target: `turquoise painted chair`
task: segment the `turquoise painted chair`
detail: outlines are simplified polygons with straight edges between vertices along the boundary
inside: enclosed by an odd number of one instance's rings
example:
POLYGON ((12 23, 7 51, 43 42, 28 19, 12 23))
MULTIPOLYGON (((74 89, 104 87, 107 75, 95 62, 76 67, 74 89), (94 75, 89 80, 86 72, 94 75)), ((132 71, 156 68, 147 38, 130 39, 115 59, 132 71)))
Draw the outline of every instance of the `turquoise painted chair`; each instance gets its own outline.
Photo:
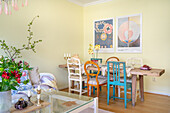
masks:
POLYGON ((107 105, 109 105, 109 99, 113 98, 114 101, 116 99, 114 98, 122 99, 124 100, 125 108, 127 108, 127 102, 131 101, 132 100, 132 96, 131 94, 131 99, 127 99, 127 89, 131 88, 131 93, 132 91, 132 85, 131 83, 127 83, 126 80, 126 67, 125 62, 124 62, 108 61, 107 64, 107 71, 108 73, 107 78, 108 76, 107 81, 108 79, 107 84, 107 105), (116 85, 120 86, 124 86, 124 98, 116 97, 115 94, 115 87, 116 85), (121 75, 120 70, 120 64, 122 65, 123 63, 123 76, 124 80, 123 82, 121 81, 120 80, 121 77, 119 76, 121 75), (113 85, 113 96, 110 97, 110 85, 113 85), (113 71, 113 81, 110 81, 110 71, 113 71), (110 68, 109 66, 110 64, 114 64, 113 65, 114 68, 110 68))

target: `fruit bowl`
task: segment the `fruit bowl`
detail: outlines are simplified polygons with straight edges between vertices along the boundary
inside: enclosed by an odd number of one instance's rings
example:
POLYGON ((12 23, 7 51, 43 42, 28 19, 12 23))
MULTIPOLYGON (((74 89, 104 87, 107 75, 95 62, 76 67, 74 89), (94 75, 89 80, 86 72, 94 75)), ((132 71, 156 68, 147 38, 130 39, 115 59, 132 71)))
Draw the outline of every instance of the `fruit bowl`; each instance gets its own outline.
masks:
POLYGON ((147 65, 144 65, 139 69, 144 70, 151 70, 152 68, 147 65))

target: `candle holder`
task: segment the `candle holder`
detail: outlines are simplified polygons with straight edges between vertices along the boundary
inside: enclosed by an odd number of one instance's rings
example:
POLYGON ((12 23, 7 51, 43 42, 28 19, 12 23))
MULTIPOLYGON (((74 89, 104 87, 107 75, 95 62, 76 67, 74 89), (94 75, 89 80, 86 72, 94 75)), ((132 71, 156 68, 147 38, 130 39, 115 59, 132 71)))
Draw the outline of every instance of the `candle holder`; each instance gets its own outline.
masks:
POLYGON ((34 105, 31 101, 31 97, 33 96, 29 96, 28 99, 28 106, 33 106, 34 105))
POLYGON ((67 54, 69 53, 66 54, 68 55, 64 54, 64 58, 67 62, 67 59, 71 58, 71 54, 67 54))
POLYGON ((41 89, 37 89, 37 106, 41 106, 41 96, 40 98, 41 93, 41 89))
POLYGON ((41 92, 40 85, 38 85, 37 92, 37 102, 36 100, 37 106, 41 106, 41 103, 45 101, 41 100, 41 92))

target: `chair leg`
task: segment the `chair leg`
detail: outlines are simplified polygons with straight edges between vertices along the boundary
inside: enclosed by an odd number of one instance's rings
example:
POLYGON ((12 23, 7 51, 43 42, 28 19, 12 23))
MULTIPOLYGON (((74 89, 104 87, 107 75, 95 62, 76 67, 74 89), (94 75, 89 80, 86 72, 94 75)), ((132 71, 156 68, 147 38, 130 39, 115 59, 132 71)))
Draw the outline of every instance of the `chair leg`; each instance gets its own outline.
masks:
POLYGON ((127 88, 125 84, 124 89, 124 98, 125 110, 127 107, 127 88))
POLYGON ((115 100, 115 85, 113 85, 113 100, 115 100))
POLYGON ((99 97, 99 86, 97 86, 97 97, 99 97))
POLYGON ((95 89, 96 91, 95 86, 93 86, 93 90, 92 91, 94 95, 95 93, 95 89))
POLYGON ((81 80, 79 84, 80 84, 79 88, 80 86, 80 95, 82 95, 82 82, 81 80))
POLYGON ((109 105, 109 101, 110 89, 110 85, 111 84, 107 83, 107 105, 109 105))
POLYGON ((87 83, 87 94, 89 97, 89 85, 87 83))
POLYGON ((118 96, 120 99, 120 95, 121 91, 120 93, 121 90, 119 85, 118 87, 118 96))
POLYGON ((94 86, 91 87, 92 92, 92 96, 94 94, 95 88, 94 86))
POLYGON ((71 80, 69 80, 69 93, 71 93, 71 80))
POLYGON ((92 86, 89 86, 89 96, 91 96, 91 92, 92 86))

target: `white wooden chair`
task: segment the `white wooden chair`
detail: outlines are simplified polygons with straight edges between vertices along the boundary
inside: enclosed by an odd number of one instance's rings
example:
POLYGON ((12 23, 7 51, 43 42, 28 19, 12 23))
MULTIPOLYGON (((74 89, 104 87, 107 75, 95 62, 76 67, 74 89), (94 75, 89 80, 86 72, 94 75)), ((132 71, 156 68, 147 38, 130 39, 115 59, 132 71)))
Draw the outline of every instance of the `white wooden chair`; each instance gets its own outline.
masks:
POLYGON ((72 91, 80 92, 79 93, 81 96, 83 92, 84 93, 88 91, 83 90, 82 87, 82 82, 87 80, 85 79, 87 78, 86 76, 82 76, 81 70, 81 66, 80 59, 72 57, 73 58, 67 59, 68 76, 69 84, 69 93, 72 91), (74 81, 79 83, 76 85, 80 85, 79 86, 72 88, 71 87, 71 82, 74 81))
MULTIPOLYGON (((129 57, 126 61, 126 66, 130 66, 132 69, 135 68, 141 68, 139 67, 143 66, 143 62, 142 58, 132 57, 130 59, 129 57)), ((137 96, 136 94, 136 101, 137 99, 138 94, 140 98, 140 94, 139 83, 137 83, 137 88, 136 92, 137 96)), ((118 87, 118 97, 120 97, 120 93, 125 91, 121 91, 121 87, 118 87)), ((130 75, 128 78, 127 76, 127 82, 132 83, 132 80, 130 75)), ((126 93, 130 93, 132 92, 128 92, 126 93)), ((138 80, 137 82, 139 82, 138 80)))
POLYGON ((126 66, 132 66, 130 67, 135 68, 136 67, 137 68, 141 68, 139 67, 143 66, 143 62, 142 58, 134 57, 130 57, 132 58, 128 58, 126 61, 126 66))

